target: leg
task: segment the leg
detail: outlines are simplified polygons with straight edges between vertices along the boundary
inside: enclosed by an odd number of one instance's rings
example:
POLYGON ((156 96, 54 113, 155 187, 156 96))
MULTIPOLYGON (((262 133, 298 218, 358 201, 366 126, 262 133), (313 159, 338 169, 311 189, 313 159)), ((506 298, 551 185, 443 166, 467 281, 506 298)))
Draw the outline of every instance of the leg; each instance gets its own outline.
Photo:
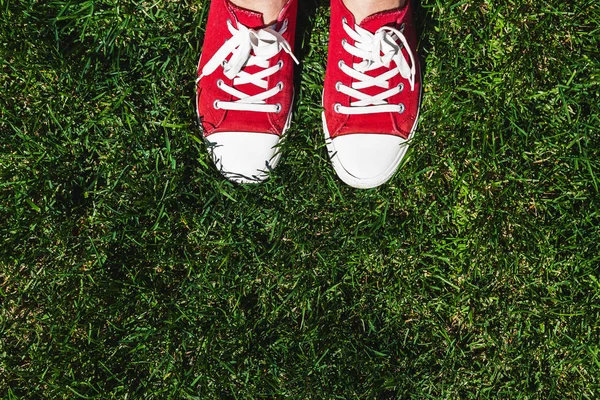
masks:
POLYGON ((297 7, 297 0, 211 0, 206 33, 197 73, 197 113, 207 147, 215 165, 226 178, 239 183, 256 183, 267 179, 271 170, 277 165, 281 154, 278 144, 288 130, 291 122, 294 63, 296 59, 293 54, 297 7))
POLYGON ((417 38, 410 0, 331 0, 331 26, 329 40, 329 51, 323 100, 324 109, 323 124, 327 147, 334 169, 342 181, 355 188, 371 188, 379 186, 390 180, 400 165, 415 131, 419 112, 421 88, 420 72, 416 50, 417 38))

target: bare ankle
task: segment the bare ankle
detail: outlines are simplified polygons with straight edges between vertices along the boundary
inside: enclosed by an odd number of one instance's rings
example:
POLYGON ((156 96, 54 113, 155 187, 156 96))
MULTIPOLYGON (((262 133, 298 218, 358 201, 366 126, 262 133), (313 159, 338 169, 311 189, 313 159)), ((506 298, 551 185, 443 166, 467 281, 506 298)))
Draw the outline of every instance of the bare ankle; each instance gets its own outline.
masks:
POLYGON ((234 4, 242 8, 262 13, 264 21, 267 25, 274 23, 277 19, 281 11, 287 2, 289 0, 229 0, 234 4))
POLYGON ((349 10, 355 16, 356 23, 360 23, 365 18, 375 13, 382 11, 395 9, 403 6, 408 0, 343 0, 344 3, 349 10))

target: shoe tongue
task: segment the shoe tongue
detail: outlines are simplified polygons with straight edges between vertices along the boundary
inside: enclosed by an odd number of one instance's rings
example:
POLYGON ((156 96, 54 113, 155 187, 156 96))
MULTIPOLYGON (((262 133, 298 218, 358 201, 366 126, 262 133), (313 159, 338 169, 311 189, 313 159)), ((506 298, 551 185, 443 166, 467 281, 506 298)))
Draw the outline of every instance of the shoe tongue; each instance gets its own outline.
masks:
POLYGON ((406 5, 398 9, 379 12, 371 15, 365 18, 360 24, 361 27, 371 32, 371 33, 375 33, 378 29, 385 25, 396 24, 403 19, 405 14, 408 7, 406 5))
POLYGON ((264 28, 265 26, 262 13, 242 8, 234 4, 227 0, 228 5, 231 13, 236 20, 248 28, 255 29, 264 28))

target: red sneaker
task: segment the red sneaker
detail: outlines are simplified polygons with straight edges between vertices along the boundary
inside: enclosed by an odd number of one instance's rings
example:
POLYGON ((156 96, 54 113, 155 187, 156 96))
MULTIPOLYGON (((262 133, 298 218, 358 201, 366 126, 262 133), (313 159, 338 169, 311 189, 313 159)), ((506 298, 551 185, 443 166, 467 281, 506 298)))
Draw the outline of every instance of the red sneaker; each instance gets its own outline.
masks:
POLYGON ((323 100, 324 106, 323 123, 329 155, 336 173, 348 185, 358 188, 369 188, 376 187, 388 181, 396 171, 407 150, 408 143, 416 128, 421 98, 421 74, 416 51, 417 39, 410 0, 400 9, 382 12, 369 16, 357 26, 353 15, 340 0, 331 0, 331 22, 329 50, 323 100))
POLYGON ((228 0, 213 0, 210 7, 204 45, 198 68, 196 106, 204 137, 214 162, 224 176, 233 181, 241 183, 261 182, 268 177, 268 172, 276 166, 280 157, 278 143, 290 126, 293 97, 293 61, 298 62, 293 54, 294 38, 297 10, 297 0, 290 0, 281 12, 276 23, 271 26, 265 26, 262 14, 237 7, 228 0))

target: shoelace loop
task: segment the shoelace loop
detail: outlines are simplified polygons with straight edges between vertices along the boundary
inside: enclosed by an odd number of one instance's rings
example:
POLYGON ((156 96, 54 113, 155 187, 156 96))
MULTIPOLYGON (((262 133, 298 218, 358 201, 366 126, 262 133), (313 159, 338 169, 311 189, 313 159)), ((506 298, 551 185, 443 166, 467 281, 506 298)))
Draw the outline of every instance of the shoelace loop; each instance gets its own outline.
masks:
POLYGON ((350 38, 354 41, 354 45, 350 45, 347 40, 343 40, 342 44, 345 51, 363 60, 350 67, 341 60, 338 67, 345 73, 354 79, 351 88, 338 82, 336 86, 337 90, 357 100, 351 103, 349 108, 336 103, 335 111, 344 114, 365 114, 389 112, 404 112, 405 108, 403 104, 389 104, 388 99, 404 90, 403 84, 390 88, 390 80, 399 74, 409 82, 411 91, 415 91, 416 69, 415 58, 403 33, 403 27, 399 30, 388 26, 381 27, 374 34, 357 25, 352 29, 344 18, 343 23, 344 29, 350 38), (373 97, 360 91, 375 86, 387 90, 373 97), (382 67, 389 68, 387 72, 375 77, 369 75, 366 73, 382 67), (401 49, 405 49, 410 61, 406 59, 401 49), (396 68, 390 68, 393 61, 396 68))
POLYGON ((283 61, 269 68, 270 60, 282 51, 290 55, 295 62, 299 63, 292 50, 290 45, 283 36, 288 26, 286 19, 278 32, 270 27, 257 30, 251 29, 238 22, 235 28, 229 19, 227 24, 232 37, 224 43, 221 47, 205 65, 196 81, 196 85, 203 78, 215 72, 219 66, 223 68, 225 76, 233 81, 233 86, 245 84, 252 84, 266 91, 251 96, 227 84, 220 79, 217 83, 217 87, 239 100, 229 102, 217 100, 213 103, 215 108, 230 110, 265 112, 278 112, 282 109, 280 104, 266 104, 267 100, 283 90, 284 84, 280 82, 268 91, 268 78, 283 68, 283 61), (261 70, 253 74, 247 73, 243 69, 248 66, 259 66, 261 70), (227 61, 230 54, 231 58, 227 61))

